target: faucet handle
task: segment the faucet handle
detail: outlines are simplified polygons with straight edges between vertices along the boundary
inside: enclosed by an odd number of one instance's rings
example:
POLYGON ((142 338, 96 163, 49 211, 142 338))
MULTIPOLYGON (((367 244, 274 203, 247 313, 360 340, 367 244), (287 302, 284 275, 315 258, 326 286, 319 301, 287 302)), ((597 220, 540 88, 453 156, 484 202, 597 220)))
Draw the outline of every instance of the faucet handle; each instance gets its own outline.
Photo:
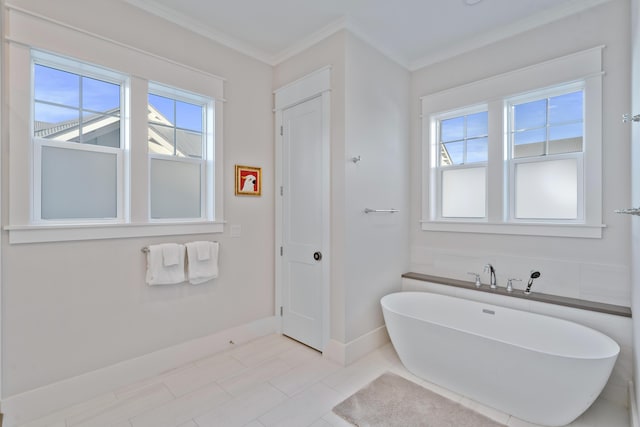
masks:
POLYGON ((472 272, 468 272, 467 274, 475 276, 475 286, 477 287, 481 287, 480 274, 472 272))
POLYGON ((512 292, 513 290, 512 282, 515 281, 521 282, 522 280, 523 279, 513 278, 509 278, 507 282, 506 292, 512 292))

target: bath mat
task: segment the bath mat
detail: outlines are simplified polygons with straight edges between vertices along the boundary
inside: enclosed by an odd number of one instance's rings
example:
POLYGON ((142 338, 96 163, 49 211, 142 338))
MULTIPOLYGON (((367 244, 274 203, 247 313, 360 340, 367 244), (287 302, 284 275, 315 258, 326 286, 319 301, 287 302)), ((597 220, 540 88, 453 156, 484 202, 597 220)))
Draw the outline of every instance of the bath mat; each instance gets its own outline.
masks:
POLYGON ((347 421, 359 427, 505 427, 505 426, 444 397, 428 390, 400 376, 387 372, 333 408, 333 412, 347 421))

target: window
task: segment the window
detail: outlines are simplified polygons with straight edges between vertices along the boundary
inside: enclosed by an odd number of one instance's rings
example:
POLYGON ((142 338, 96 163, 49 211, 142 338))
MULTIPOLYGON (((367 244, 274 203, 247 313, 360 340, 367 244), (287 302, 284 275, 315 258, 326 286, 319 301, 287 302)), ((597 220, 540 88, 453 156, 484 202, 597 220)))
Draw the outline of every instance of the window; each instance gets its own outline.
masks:
POLYGON ((597 238, 602 237, 602 46, 422 97, 423 145, 422 229, 428 231, 443 231, 597 238))
POLYGON ((12 43, 6 45, 6 79, 10 92, 6 102, 9 162, 7 230, 10 244, 216 233, 224 232, 223 130, 224 79, 202 68, 187 66, 167 58, 97 36, 93 37, 28 14, 12 14, 8 19, 12 43), (149 115, 149 94, 157 96, 151 103, 163 117, 149 115), (154 142, 149 139, 151 126, 156 131, 154 142), (168 111, 160 98, 174 110, 168 111), (59 51, 64 45, 64 56, 59 51))
POLYGON ((213 142, 207 132, 207 124, 212 122, 213 105, 211 100, 181 91, 150 83, 148 99, 148 150, 150 158, 150 219, 203 219, 206 215, 207 186, 205 181, 207 158, 212 152, 209 148, 213 142))
POLYGON ((433 147, 437 150, 433 157, 438 161, 436 179, 438 183, 437 187, 440 193, 440 209, 439 216, 443 218, 486 218, 486 179, 488 139, 488 113, 485 107, 481 107, 477 113, 473 110, 457 111, 435 117, 438 144, 433 147))
POLYGON ((514 98, 506 100, 506 108, 508 116, 508 144, 510 180, 510 216, 512 220, 539 220, 578 221, 583 219, 582 199, 583 177, 582 171, 584 139, 584 93, 582 87, 575 84, 535 93, 524 98, 514 98))
POLYGON ((34 174, 33 208, 33 222, 100 221, 123 221, 123 170, 122 165, 124 152, 122 132, 122 95, 126 79, 120 74, 85 64, 80 64, 42 53, 35 53, 33 65, 33 116, 32 126, 34 174))

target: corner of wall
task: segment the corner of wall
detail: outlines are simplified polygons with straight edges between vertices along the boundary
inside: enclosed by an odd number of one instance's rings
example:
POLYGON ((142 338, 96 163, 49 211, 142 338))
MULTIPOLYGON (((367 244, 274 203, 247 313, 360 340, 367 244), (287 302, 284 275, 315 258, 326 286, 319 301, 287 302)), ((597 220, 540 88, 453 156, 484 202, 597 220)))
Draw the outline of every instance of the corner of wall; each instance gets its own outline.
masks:
POLYGON ((640 419, 638 413, 638 409, 635 391, 635 387, 633 381, 629 381, 628 385, 629 389, 629 411, 630 427, 640 427, 640 419))
POLYGON ((341 365, 346 366, 360 359, 390 341, 385 325, 380 327, 345 344, 333 339, 328 344, 323 353, 324 357, 341 365))

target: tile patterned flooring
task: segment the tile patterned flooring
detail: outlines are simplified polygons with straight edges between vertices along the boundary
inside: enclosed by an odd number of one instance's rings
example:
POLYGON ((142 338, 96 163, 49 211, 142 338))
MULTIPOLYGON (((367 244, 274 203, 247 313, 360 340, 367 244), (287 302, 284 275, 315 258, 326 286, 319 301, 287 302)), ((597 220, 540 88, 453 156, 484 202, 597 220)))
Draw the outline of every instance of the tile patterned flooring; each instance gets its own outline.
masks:
MULTIPOLYGON (((273 334, 187 365, 178 367, 159 376, 121 388, 27 424, 21 427, 232 427, 261 427, 280 426, 303 427, 339 427, 352 425, 330 412, 334 406, 386 371, 394 372, 511 427, 537 427, 416 378, 403 367, 390 343, 345 368, 325 359, 317 352, 283 336, 273 334)), ((601 398, 570 427, 629 427, 628 411, 601 398)))

